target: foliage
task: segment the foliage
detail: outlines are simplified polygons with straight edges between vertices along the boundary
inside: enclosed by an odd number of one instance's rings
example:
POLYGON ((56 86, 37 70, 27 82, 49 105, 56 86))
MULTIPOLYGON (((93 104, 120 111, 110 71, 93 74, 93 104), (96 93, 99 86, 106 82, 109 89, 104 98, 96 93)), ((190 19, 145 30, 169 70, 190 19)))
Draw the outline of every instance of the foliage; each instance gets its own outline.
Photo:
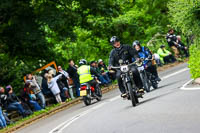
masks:
POLYGON ((200 47, 200 46, 198 46, 192 45, 190 48, 190 56, 188 64, 189 63, 190 72, 192 76, 192 78, 195 78, 193 79, 200 77, 200 69, 198 69, 200 65, 200 59, 199 61, 200 57, 200 49, 199 51, 200 47))
POLYGON ((169 14, 172 19, 171 20, 174 27, 181 30, 184 34, 189 35, 194 34, 199 36, 200 28, 199 30, 200 22, 200 15, 199 17, 200 11, 200 1, 192 0, 186 0, 188 1, 182 0, 172 0, 174 1, 168 4, 169 10, 169 14))
MULTIPOLYGON (((35 70, 38 66, 40 60, 45 60, 47 63, 53 60, 66 69, 68 66, 67 60, 71 58, 75 60, 76 64, 82 58, 89 60, 87 61, 102 59, 107 63, 109 54, 112 48, 109 44, 109 40, 111 36, 116 35, 120 38, 122 43, 131 44, 135 39, 139 40, 145 45, 156 33, 165 34, 167 28, 166 26, 169 21, 167 17, 167 4, 170 0, 97 0, 99 1, 91 0, 25 0, 27 1, 19 0, 1 0, 0 5, 0 52, 2 60, 0 66, 1 71, 0 75, 4 77, 0 81, 0 85, 6 86, 5 85, 10 84, 17 88, 21 88, 24 74, 35 70)), ((152 48, 152 50, 156 52, 155 48, 159 47, 160 43, 159 38, 152 48)))
POLYGON ((175 28, 176 26, 176 29, 180 29, 182 32, 184 34, 191 37, 194 37, 194 41, 195 43, 191 46, 190 51, 189 65, 192 76, 194 78, 200 77, 200 73, 199 68, 198 70, 200 64, 199 60, 200 50, 200 46, 199 42, 200 32, 199 25, 200 27, 200 1, 190 0, 184 1, 186 0, 174 0, 168 5, 169 9, 169 14, 172 19, 171 20, 172 23, 175 28))

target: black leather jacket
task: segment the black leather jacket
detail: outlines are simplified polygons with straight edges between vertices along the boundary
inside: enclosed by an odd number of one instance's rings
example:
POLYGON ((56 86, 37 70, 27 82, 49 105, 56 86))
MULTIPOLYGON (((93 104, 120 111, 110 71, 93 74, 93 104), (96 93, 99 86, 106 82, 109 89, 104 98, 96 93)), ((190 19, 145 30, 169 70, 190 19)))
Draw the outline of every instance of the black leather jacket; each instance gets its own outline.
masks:
POLYGON ((132 62, 132 58, 136 58, 135 59, 139 58, 138 53, 137 51, 130 46, 128 45, 121 45, 121 47, 119 48, 114 48, 110 53, 109 62, 109 66, 119 66, 119 61, 121 58, 124 62, 128 62, 130 63, 132 62))

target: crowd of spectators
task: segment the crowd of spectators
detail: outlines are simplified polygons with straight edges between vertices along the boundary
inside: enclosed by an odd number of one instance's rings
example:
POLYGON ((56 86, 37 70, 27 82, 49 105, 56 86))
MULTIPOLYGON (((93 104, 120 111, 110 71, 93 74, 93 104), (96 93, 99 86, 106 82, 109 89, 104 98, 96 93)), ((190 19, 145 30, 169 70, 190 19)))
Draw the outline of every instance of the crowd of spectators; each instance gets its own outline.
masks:
MULTIPOLYGON (((78 66, 74 64, 74 62, 71 58, 69 61, 69 66, 67 70, 63 70, 61 66, 58 66, 58 72, 55 71, 55 69, 50 69, 46 70, 40 75, 27 74, 25 80, 24 84, 24 88, 21 89, 20 95, 16 96, 11 85, 9 85, 4 88, 5 87, 0 87, 0 127, 3 128, 7 126, 7 124, 10 124, 11 122, 7 116, 7 113, 14 111, 16 111, 23 117, 29 116, 29 115, 33 114, 34 111, 38 111, 46 108, 46 99, 51 98, 49 97, 53 98, 55 103, 59 103, 62 104, 62 103, 70 101, 70 100, 80 96, 80 92, 79 87, 80 89, 79 76, 77 70, 78 66)), ((115 80, 113 75, 108 73, 107 67, 101 59, 97 62, 95 61, 91 61, 90 65, 95 68, 96 72, 100 75, 98 78, 100 84, 104 86, 106 86, 111 83, 111 79, 115 80)))
MULTIPOLYGON (((26 75, 26 79, 24 83, 24 88, 22 88, 19 96, 16 96, 11 85, 5 87, 0 87, 0 128, 5 128, 8 124, 12 123, 7 116, 7 112, 8 113, 12 111, 16 111, 23 117, 31 115, 34 111, 38 111, 46 108, 46 99, 50 97, 54 99, 55 103, 62 103, 70 100, 80 96, 80 87, 79 76, 77 72, 78 67, 71 58, 68 62, 69 66, 66 71, 60 66, 58 66, 58 72, 52 69, 46 70, 41 76, 29 74, 26 75)), ((188 49, 182 42, 180 36, 176 36, 171 28, 166 37, 169 47, 172 49, 173 53, 166 49, 165 44, 161 45, 157 52, 153 56, 158 66, 162 66, 163 64, 172 63, 176 61, 180 56, 181 50, 188 58, 188 49)), ((104 86, 108 86, 116 78, 114 73, 108 70, 106 65, 101 58, 97 61, 91 61, 89 65, 94 68, 98 74, 98 81, 100 85, 104 86)))

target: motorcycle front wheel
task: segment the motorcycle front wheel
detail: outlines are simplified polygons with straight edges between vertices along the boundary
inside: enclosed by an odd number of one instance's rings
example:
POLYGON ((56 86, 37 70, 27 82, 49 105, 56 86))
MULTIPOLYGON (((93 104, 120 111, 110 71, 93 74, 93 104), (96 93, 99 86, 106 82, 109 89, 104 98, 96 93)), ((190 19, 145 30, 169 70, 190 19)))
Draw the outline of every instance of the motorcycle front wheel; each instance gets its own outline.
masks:
POLYGON ((136 104, 136 100, 137 96, 136 98, 131 84, 132 83, 127 83, 127 86, 129 91, 130 99, 132 103, 132 106, 135 107, 137 103, 136 104))
POLYGON ((143 72, 142 75, 142 81, 144 88, 146 92, 150 92, 150 86, 151 88, 149 81, 149 80, 145 72, 143 72))

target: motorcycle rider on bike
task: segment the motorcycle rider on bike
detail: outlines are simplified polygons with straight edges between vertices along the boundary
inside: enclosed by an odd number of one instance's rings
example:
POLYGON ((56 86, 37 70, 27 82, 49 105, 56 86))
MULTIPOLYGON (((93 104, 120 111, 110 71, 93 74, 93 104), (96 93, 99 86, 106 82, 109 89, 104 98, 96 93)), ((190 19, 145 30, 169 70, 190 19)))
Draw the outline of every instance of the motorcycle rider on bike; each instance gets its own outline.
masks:
MULTIPOLYGON (((114 47, 110 53, 109 60, 109 68, 110 70, 112 66, 118 66, 120 65, 119 62, 120 59, 127 63, 132 63, 132 58, 135 58, 136 60, 140 60, 138 55, 137 51, 130 46, 128 45, 121 45, 119 40, 118 37, 114 36, 110 38, 110 44, 114 47)), ((141 79, 138 71, 136 67, 137 66, 133 66, 132 65, 131 70, 133 74, 133 79, 138 89, 139 89, 138 94, 139 95, 143 95, 144 93, 144 89, 141 87, 143 87, 141 79)), ((121 97, 125 98, 127 95, 127 93, 122 81, 121 75, 121 71, 120 70, 116 70, 116 77, 118 81, 118 83, 119 89, 122 94, 121 93, 121 97)))
POLYGON ((95 90, 95 94, 93 95, 98 95, 98 89, 100 89, 98 82, 91 76, 94 75, 97 77, 101 76, 96 72, 96 70, 88 65, 87 66, 87 61, 85 59, 81 59, 79 63, 80 65, 79 69, 78 67, 78 71, 80 82, 80 84, 87 83, 91 86, 93 86, 95 90))
MULTIPOLYGON (((147 59, 152 59, 152 54, 149 49, 149 48, 142 46, 141 45, 139 41, 137 40, 136 39, 133 43, 133 47, 138 53, 139 57, 144 59, 149 58, 147 59)), ((155 76, 155 80, 157 81, 161 81, 161 79, 159 78, 157 70, 156 65, 153 65, 151 60, 145 60, 143 61, 144 67, 147 69, 145 70, 151 73, 155 76)))

